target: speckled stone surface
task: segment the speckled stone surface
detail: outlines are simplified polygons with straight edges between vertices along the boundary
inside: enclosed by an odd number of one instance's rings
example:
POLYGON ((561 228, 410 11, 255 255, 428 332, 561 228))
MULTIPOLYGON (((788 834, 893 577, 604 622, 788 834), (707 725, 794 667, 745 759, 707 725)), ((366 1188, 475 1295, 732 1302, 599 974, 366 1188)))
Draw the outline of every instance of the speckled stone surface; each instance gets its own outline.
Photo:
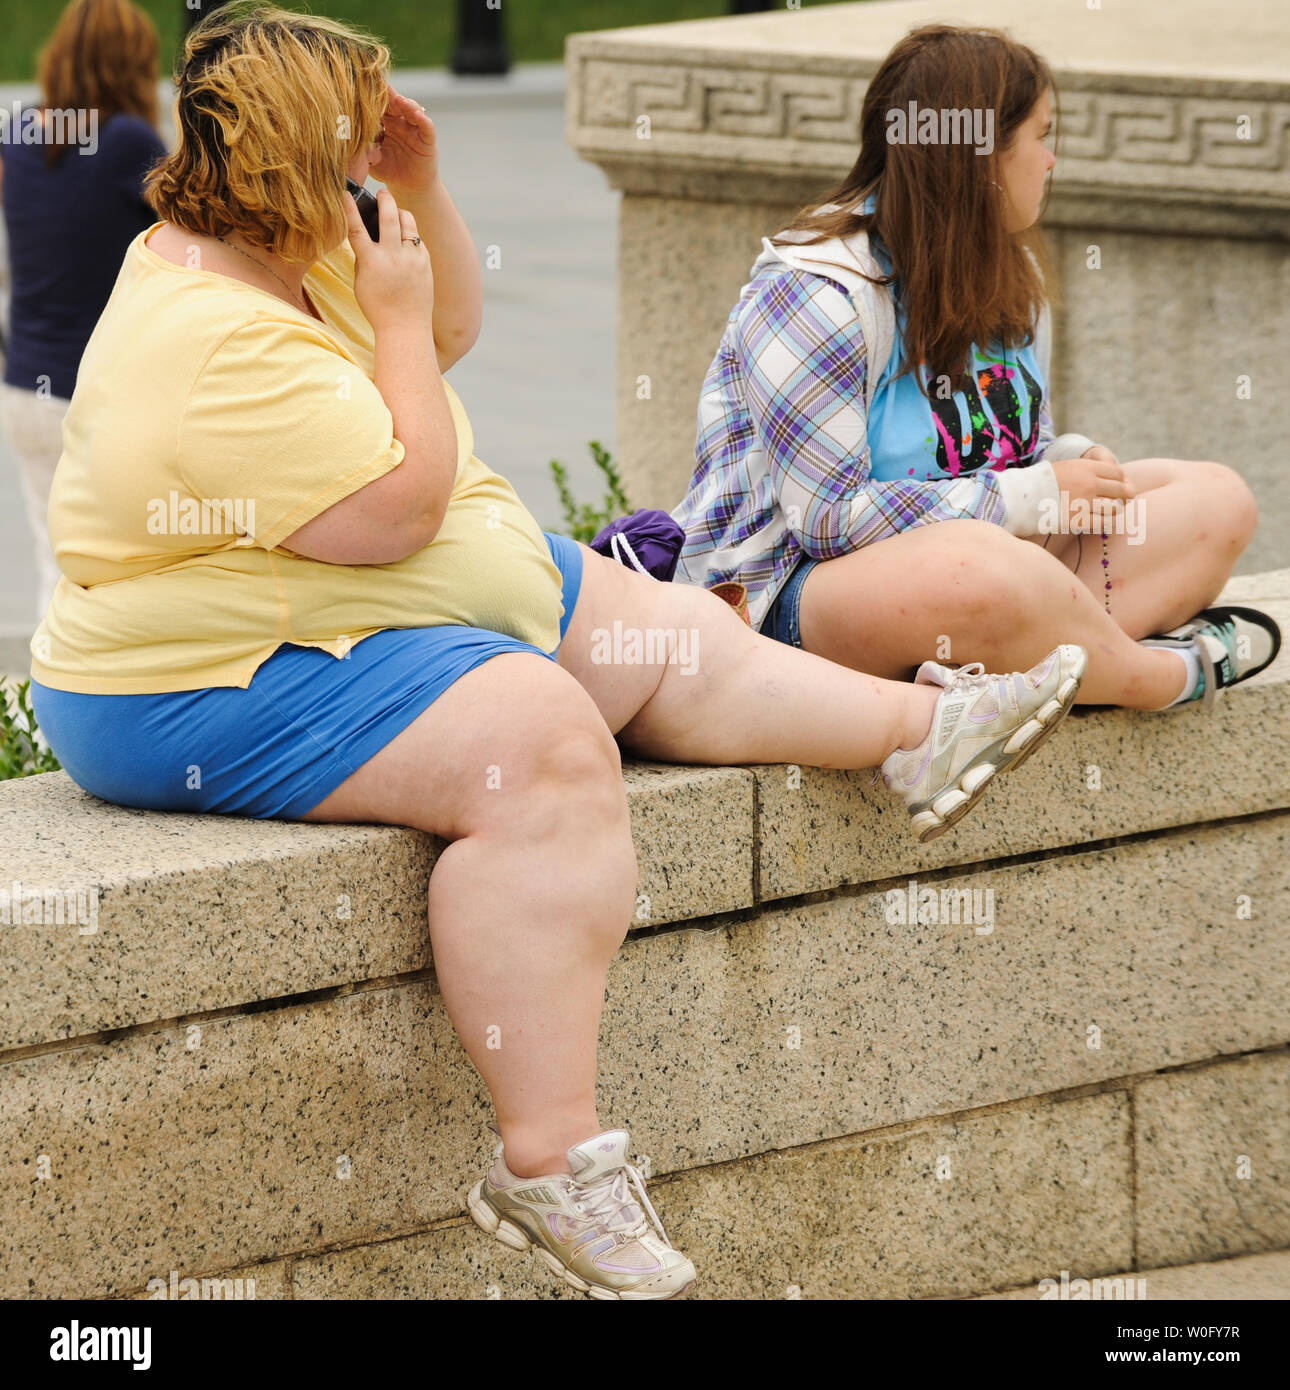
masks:
MULTIPOLYGON (((1139 1261, 1145 1266, 1158 1266, 1290 1246, 1290 1055, 1284 1051, 1148 1080, 1138 1088, 1135 1109, 1139 1213, 1139 1261)), ((1283 936, 1287 926, 1283 913, 1278 925, 1283 936)), ((1290 992, 1282 991, 1283 1009, 1290 992)))
POLYGON ((1262 599, 1290 599, 1290 569, 1281 569, 1260 573, 1234 576, 1223 589, 1222 600, 1239 603, 1262 599))
POLYGON ((373 826, 325 826, 224 817, 152 813, 113 806, 79 789, 64 773, 0 783, 0 886, 17 879, 25 889, 98 890, 97 930, 83 936, 77 926, 52 923, 0 928, 0 975, 9 985, 0 995, 0 1048, 8 1049, 425 968, 430 962, 425 892, 436 844, 413 831, 373 826))
POLYGON ((134 1033, 108 1045, 79 1047, 8 1063, 0 1071, 0 1196, 5 1214, 5 1258, 0 1267, 0 1297, 60 1298, 75 1294, 133 1292, 172 1267, 194 1276, 265 1262, 323 1245, 410 1232, 461 1210, 459 1191, 487 1153, 484 1094, 430 985, 423 983, 361 992, 339 1000, 206 1022, 197 1037, 184 1028, 134 1033), (51 1177, 39 1179, 42 1154, 51 1177))
MULTIPOLYGON (((1121 1265, 1130 1253, 1129 1107, 1123 1093, 1111 1092, 1027 1111, 996 1112, 864 1142, 848 1139, 797 1153, 771 1155, 690 1171, 650 1188, 672 1243, 693 1259, 699 1276, 692 1298, 904 1298, 970 1292, 999 1278, 1031 1278, 1072 1257, 1098 1269, 1121 1265)), ((406 1240, 299 1262, 295 1272, 295 1297, 319 1298, 567 1297, 565 1286, 532 1257, 511 1252, 466 1224, 406 1240)))
POLYGON ((908 925, 887 920, 909 901, 906 881, 895 904, 879 893, 781 910, 723 930, 668 933, 622 952, 611 976, 604 1073, 612 1088, 614 1122, 632 1124, 635 1152, 649 1154, 656 1172, 851 1133, 1290 1041, 1290 940, 1274 910, 1290 893, 1290 815, 1230 827, 1203 829, 1050 860, 932 881, 940 889, 975 892, 977 906, 993 912, 993 930, 979 934, 975 924, 908 925), (1249 894, 1257 912, 1249 922, 1237 917, 1240 894, 1249 894))
MULTIPOLYGON (((759 920, 635 935, 613 963, 602 1034, 601 1120, 632 1129, 632 1151, 658 1175, 1288 1041, 1284 1001, 1290 994, 1290 943, 1274 921, 1234 921, 1235 893, 1275 902, 1290 873, 1290 816, 1134 843, 937 884, 993 894, 993 932, 978 936, 974 925, 907 926, 887 921, 888 901, 878 894, 771 912, 759 920)), ((461 1212, 461 1193, 487 1155, 487 1102, 429 980, 204 1023, 192 1049, 187 1031, 173 1027, 13 1060, 0 1067, 0 1188, 11 1251, 0 1296, 132 1291, 160 1269, 220 1270, 319 1248, 405 1234, 461 1212), (332 1176, 340 1154, 350 1155, 351 1179, 332 1176), (34 1178, 40 1154, 50 1155, 51 1180, 34 1178), (121 1211, 148 1210, 148 1224, 121 1221, 121 1211)))
MULTIPOLYGON (((1145 1294, 1148 1301, 1210 1300, 1215 1301, 1290 1300, 1290 1249, 1273 1253, 1246 1255, 1224 1260, 1166 1268, 1141 1269, 1123 1277, 1135 1279, 1133 1292, 1136 1298, 1138 1279, 1145 1280, 1145 1294)), ((1038 1301, 1041 1293, 1037 1284, 1026 1288, 978 1296, 975 1301, 1038 1301)))
POLYGON ((523 1254, 507 1249, 477 1229, 468 1217, 439 1229, 374 1245, 360 1246, 295 1262, 292 1280, 293 1297, 298 1300, 545 1299, 580 1301, 586 1297, 548 1270, 531 1252, 523 1254))
POLYGON ((750 770, 742 768, 701 768, 627 761, 624 768, 639 866, 635 928, 642 928, 743 909, 753 905, 754 778, 750 770))
MULTIPOLYGON (((1112 709, 1076 710, 1043 748, 1014 773, 1003 776, 973 812, 949 833, 921 847, 909 836, 904 809, 869 773, 758 767, 760 892, 767 900, 933 869, 1290 806, 1290 639, 1276 663, 1258 678, 1226 694, 1209 713, 1198 708, 1159 715, 1112 709)), ((1266 609, 1290 635, 1290 569, 1234 581, 1224 595, 1266 609)))
MULTIPOLYGON (((0 1051, 423 969, 430 964, 425 887, 441 842, 407 829, 373 826, 338 826, 151 813, 112 806, 78 789, 64 773, 0 783, 0 887, 8 894, 15 879, 26 890, 98 891, 98 910, 92 933, 64 922, 0 927, 0 1051)), ((637 927, 744 908, 752 903, 753 780, 745 769, 632 765, 624 770, 641 872, 638 893, 650 906, 637 927)))
POLYGON ((681 197, 630 196, 620 202, 619 215, 617 374, 617 434, 629 450, 633 501, 636 506, 670 509, 680 501, 694 468, 695 414, 702 385, 733 305, 765 237, 785 226, 796 210, 787 199, 776 204, 714 204, 681 197))

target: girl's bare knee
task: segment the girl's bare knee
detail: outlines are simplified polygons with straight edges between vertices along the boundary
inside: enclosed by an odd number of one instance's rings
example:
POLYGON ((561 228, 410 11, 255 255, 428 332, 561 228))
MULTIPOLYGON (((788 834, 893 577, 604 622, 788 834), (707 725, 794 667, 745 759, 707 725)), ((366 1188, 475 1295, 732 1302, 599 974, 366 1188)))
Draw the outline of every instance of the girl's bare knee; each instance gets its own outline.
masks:
POLYGON ((1253 536, 1258 524, 1258 505, 1253 493, 1245 479, 1232 467, 1218 463, 1206 463, 1206 467, 1210 472, 1210 486, 1222 510, 1228 542, 1238 553, 1246 547, 1253 536))

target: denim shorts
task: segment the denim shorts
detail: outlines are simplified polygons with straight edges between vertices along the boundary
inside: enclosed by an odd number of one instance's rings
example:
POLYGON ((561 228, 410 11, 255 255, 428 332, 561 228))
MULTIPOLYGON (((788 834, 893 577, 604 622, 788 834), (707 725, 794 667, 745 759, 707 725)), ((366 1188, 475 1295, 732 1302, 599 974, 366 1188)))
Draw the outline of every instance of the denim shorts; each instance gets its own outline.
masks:
MULTIPOLYGON (((321 649, 283 644, 256 670, 247 689, 221 686, 167 693, 114 695, 65 692, 32 682, 32 703, 39 725, 66 771, 79 786, 109 802, 144 809, 297 819, 315 807, 421 714, 459 678, 496 655, 527 652, 556 661, 559 647, 548 653, 504 633, 464 626, 445 626, 381 630, 356 643, 342 660, 321 649)), ((562 642, 581 587, 583 556, 571 539, 547 533, 547 543, 563 582, 562 642)))
POLYGON ((802 555, 789 577, 780 590, 762 622, 760 629, 761 634, 792 646, 801 647, 800 618, 800 601, 801 589, 807 575, 820 561, 802 555))

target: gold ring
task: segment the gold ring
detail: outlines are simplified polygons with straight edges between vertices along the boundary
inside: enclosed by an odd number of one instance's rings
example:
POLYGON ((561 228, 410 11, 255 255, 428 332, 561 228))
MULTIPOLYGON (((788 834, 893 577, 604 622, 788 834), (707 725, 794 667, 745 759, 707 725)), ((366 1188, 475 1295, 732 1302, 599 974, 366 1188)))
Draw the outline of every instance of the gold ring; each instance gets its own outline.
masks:
POLYGON ((404 244, 412 244, 418 246, 422 244, 422 240, 419 236, 411 238, 403 238, 404 244))

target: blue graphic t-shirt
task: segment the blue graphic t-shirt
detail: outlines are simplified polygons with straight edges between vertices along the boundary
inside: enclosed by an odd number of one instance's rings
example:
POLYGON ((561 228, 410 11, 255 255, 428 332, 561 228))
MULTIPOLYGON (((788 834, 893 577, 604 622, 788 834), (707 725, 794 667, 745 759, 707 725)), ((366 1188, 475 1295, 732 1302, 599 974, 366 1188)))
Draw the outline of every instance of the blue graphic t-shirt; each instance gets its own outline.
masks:
MULTIPOLYGON (((929 385, 924 396, 913 373, 895 381, 904 364, 904 313, 897 280, 893 288, 897 327, 891 356, 880 377, 867 420, 872 478, 885 481, 952 478, 987 469, 996 471, 1030 464, 1037 451, 1044 383, 1033 345, 1011 349, 971 347, 972 388, 949 393, 945 380, 929 385)), ((876 237, 870 244, 885 273, 890 274, 893 266, 876 237)), ((926 364, 919 364, 916 377, 925 383, 933 382, 926 364)))

